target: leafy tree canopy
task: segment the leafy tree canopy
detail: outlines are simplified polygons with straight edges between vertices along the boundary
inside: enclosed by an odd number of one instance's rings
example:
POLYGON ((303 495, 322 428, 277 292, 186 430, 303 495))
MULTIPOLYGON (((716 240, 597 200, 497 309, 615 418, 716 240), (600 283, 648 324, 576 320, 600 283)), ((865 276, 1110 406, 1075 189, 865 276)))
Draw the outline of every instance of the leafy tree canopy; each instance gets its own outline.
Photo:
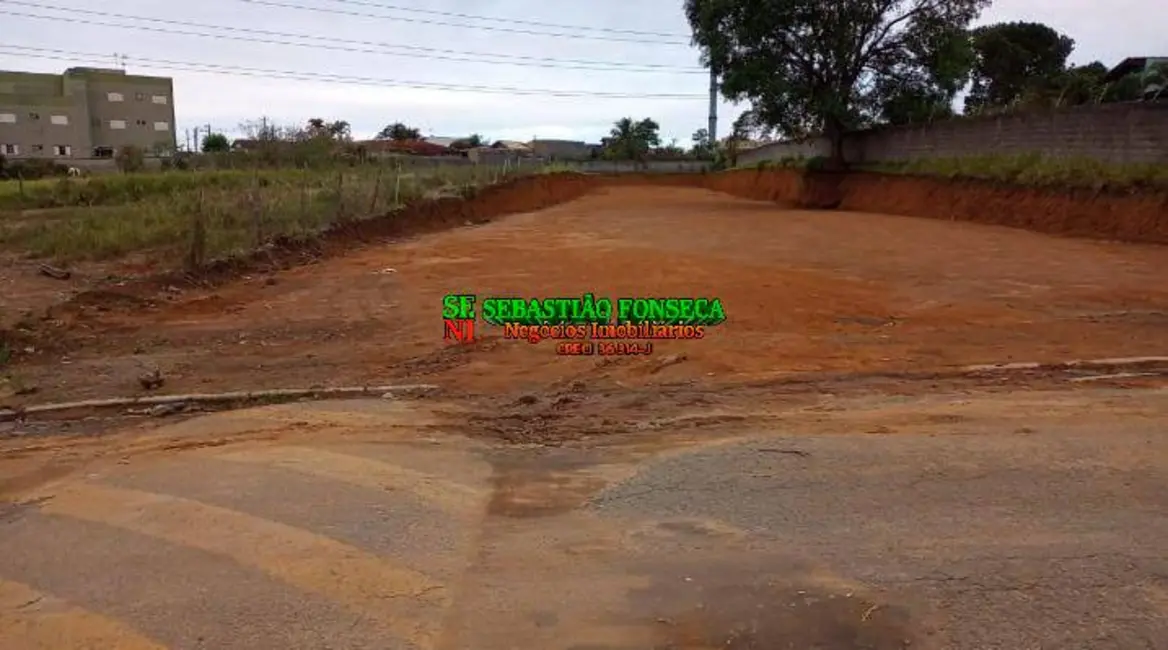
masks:
POLYGON ((832 141, 833 161, 842 165, 842 142, 844 130, 863 126, 879 119, 884 106, 903 93, 952 97, 966 81, 969 63, 967 27, 989 0, 686 0, 685 9, 695 43, 702 49, 704 61, 720 74, 722 94, 732 101, 749 100, 758 125, 793 137, 824 131, 832 141))
POLYGON ((341 120, 335 121, 327 121, 321 118, 311 118, 308 122, 305 131, 305 135, 309 138, 316 138, 334 140, 349 140, 351 128, 349 122, 341 120))
POLYGON ((409 127, 401 122, 396 122, 386 126, 376 135, 376 139, 400 141, 415 140, 420 139, 420 131, 416 128, 409 127))
POLYGON ((1074 48, 1074 40, 1041 23, 1029 22, 1011 22, 984 26, 973 30, 971 40, 976 59, 972 76, 972 87, 965 101, 966 112, 974 112, 988 108, 1002 108, 1012 106, 1031 92, 1057 83, 1066 70, 1067 60, 1074 48))
POLYGON ((650 118, 646 118, 637 121, 629 117, 625 117, 615 122, 609 136, 603 140, 606 156, 613 159, 634 160, 643 160, 650 150, 660 145, 659 124, 650 118))
POLYGON ((203 137, 201 144, 201 151, 206 153, 219 152, 227 152, 230 148, 230 143, 228 139, 224 134, 218 133, 211 133, 203 137))
POLYGON ((457 140, 451 144, 451 148, 458 150, 462 150, 475 148, 485 146, 485 140, 482 135, 475 133, 468 137, 457 140))

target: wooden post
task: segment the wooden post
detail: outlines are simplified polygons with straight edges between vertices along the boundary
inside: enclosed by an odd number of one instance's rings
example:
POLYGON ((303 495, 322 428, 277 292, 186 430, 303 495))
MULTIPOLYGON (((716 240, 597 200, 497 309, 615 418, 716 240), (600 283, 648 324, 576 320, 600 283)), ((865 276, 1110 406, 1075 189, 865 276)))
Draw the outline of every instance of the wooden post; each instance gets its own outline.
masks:
POLYGON ((260 190, 260 183, 259 170, 257 166, 253 174, 252 193, 253 227, 256 247, 262 246, 264 240, 263 223, 263 208, 260 190))
POLYGON ((198 191, 194 217, 192 223, 191 241, 185 265, 188 273, 196 273, 205 263, 206 249, 205 202, 204 190, 201 186, 198 191))
POLYGON ((379 192, 384 167, 378 163, 377 172, 370 205, 369 212, 371 216, 376 214, 379 197, 379 192))

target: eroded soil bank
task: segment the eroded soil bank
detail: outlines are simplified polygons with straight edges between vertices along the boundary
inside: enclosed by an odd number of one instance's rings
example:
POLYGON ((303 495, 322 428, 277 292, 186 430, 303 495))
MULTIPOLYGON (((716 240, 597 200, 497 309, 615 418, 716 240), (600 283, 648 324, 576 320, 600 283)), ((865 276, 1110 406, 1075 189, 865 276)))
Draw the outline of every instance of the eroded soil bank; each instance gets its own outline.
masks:
POLYGON ((705 176, 705 187, 745 198, 785 202, 808 208, 830 208, 851 211, 976 222, 1021 228, 1041 233, 1142 243, 1168 244, 1168 194, 1149 192, 1136 194, 1073 189, 1060 190, 1011 186, 984 182, 866 173, 837 174, 819 173, 808 174, 787 170, 743 170, 705 176))

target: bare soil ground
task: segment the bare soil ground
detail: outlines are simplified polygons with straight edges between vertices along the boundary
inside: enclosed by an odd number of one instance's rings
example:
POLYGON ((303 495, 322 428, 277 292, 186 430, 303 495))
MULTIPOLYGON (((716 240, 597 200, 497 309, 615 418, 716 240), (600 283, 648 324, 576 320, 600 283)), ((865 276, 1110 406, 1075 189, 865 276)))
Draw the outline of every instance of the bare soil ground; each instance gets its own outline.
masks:
POLYGON ((23 380, 39 386, 36 402, 136 394, 141 368, 157 366, 166 378, 165 392, 197 392, 317 385, 382 384, 405 380, 435 383, 452 392, 483 394, 540 392, 582 381, 593 387, 646 386, 696 381, 708 386, 764 381, 811 372, 915 373, 950 370, 971 364, 1155 355, 1168 351, 1168 288, 1162 283, 1168 248, 1060 238, 979 224, 860 213, 793 210, 703 190, 674 187, 609 187, 552 208, 382 246, 368 247, 296 268, 250 276, 210 289, 172 290, 142 306, 116 304, 112 292, 106 304, 83 309, 70 328, 74 351, 30 359, 17 368, 23 380), (553 343, 528 344, 505 340, 489 329, 473 347, 452 347, 442 340, 441 297, 451 291, 494 295, 719 296, 729 319, 700 341, 657 341, 653 356, 633 358, 556 357, 553 343), (661 358, 682 354, 685 361, 662 367, 661 358))
MULTIPOLYGON (((2 268, 7 306, 42 307, 66 289, 85 292, 54 313, 45 349, 20 357, 11 371, 38 392, 6 399, 13 404, 144 394, 136 380, 144 368, 158 367, 166 379, 158 394, 426 381, 445 393, 427 404, 376 400, 271 406, 195 418, 116 417, 0 423, 0 523, 12 548, 0 571, 0 625, 20 647, 248 647, 386 647, 386 631, 419 647, 699 647, 772 648, 783 642, 830 648, 1003 647, 1007 644, 1140 648, 1163 638, 1164 562, 1153 541, 1163 538, 1164 363, 1145 374, 1073 382, 1108 370, 1041 368, 969 375, 968 365, 1164 355, 1168 350, 1168 247, 1063 238, 957 220, 801 210, 694 188, 615 183, 553 207, 484 222, 511 209, 535 209, 583 194, 579 180, 565 192, 537 179, 520 193, 452 211, 415 239, 355 246, 343 237, 218 271, 214 286, 194 287, 175 279, 98 283, 115 270, 95 267, 64 283, 39 277, 25 261, 2 268), (729 318, 701 341, 656 341, 653 356, 620 358, 556 356, 553 342, 510 342, 493 330, 469 347, 442 341, 441 297, 451 292, 490 295, 718 296, 729 318), (403 612, 399 597, 408 587, 420 594, 403 612), (338 603, 365 618, 337 614, 338 603)), ((365 234, 413 232, 407 225, 373 221, 365 234)))

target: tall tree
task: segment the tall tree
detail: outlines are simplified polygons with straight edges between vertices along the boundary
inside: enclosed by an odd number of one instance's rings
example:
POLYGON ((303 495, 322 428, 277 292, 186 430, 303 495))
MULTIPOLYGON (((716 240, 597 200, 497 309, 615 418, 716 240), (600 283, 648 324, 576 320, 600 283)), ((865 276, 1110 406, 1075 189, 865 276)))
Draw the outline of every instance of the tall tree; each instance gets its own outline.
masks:
POLYGON ((1047 87, 1055 85, 1066 70, 1068 58, 1074 48, 1074 40, 1041 23, 1029 22, 1009 22, 980 27, 972 31, 972 45, 976 60, 973 69, 971 89, 965 100, 966 112, 978 112, 986 109, 1007 108, 1047 87))
POLYGON ((692 144, 691 153, 695 158, 702 159, 707 159, 713 157, 713 151, 709 139, 709 131, 705 128, 700 128, 694 132, 691 138, 692 144))
POLYGON ((384 140, 387 139, 397 141, 415 140, 420 139, 420 132, 418 129, 409 127, 401 122, 396 122, 386 126, 376 135, 376 139, 384 140))
POLYGON ((638 121, 626 116, 615 122, 608 137, 604 139, 603 144, 608 157, 615 159, 634 160, 643 160, 649 151, 660 144, 659 124, 650 118, 645 118, 638 121))
POLYGON ((749 100, 760 124, 792 137, 821 132, 830 137, 833 164, 843 165, 843 136, 846 130, 870 123, 879 117, 881 101, 890 95, 895 83, 944 87, 955 85, 953 70, 961 71, 950 56, 967 37, 966 28, 990 0, 686 0, 685 9, 695 42, 702 50, 704 61, 720 74, 722 94, 734 101, 749 100))
POLYGON ((331 121, 327 121, 321 118, 312 118, 308 121, 305 131, 305 135, 309 138, 315 138, 331 140, 350 140, 351 128, 349 122, 343 120, 331 121))

